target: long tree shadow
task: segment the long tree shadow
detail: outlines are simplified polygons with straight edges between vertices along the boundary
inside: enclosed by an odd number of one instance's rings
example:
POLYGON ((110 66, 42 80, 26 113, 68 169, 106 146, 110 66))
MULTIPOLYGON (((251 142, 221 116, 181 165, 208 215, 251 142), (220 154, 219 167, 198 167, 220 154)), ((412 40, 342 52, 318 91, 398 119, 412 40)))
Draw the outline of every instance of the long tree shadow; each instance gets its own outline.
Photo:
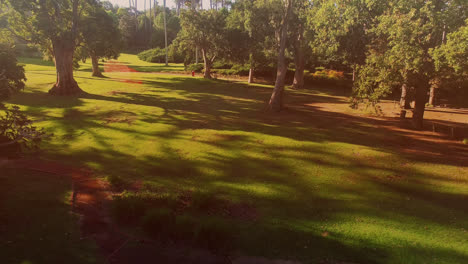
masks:
MULTIPOLYGON (((468 207, 466 190, 468 155, 467 147, 430 133, 413 131, 396 119, 377 119, 324 110, 309 103, 318 102, 346 103, 344 98, 300 91, 288 91, 287 109, 280 113, 268 113, 264 109, 271 87, 249 86, 244 84, 177 77, 154 79, 149 75, 141 79, 143 91, 122 91, 87 94, 82 97, 52 101, 39 91, 15 98, 11 102, 26 106, 36 117, 52 121, 51 129, 63 130, 60 140, 50 143, 47 149, 49 155, 58 159, 95 165, 94 169, 103 175, 115 174, 134 180, 142 180, 145 184, 175 192, 186 190, 203 190, 215 195, 224 195, 234 200, 248 201, 258 208, 261 219, 254 223, 237 222, 239 247, 248 254, 302 259, 312 261, 335 260, 356 261, 365 263, 382 262, 387 258, 399 261, 394 255, 405 251, 393 248, 403 240, 406 251, 412 254, 427 255, 427 260, 439 257, 458 263, 468 262, 468 257, 459 245, 441 245, 427 249, 422 239, 416 238, 420 246, 407 243, 408 237, 397 237, 397 228, 408 228, 412 233, 424 232, 424 225, 451 230, 462 230, 467 222, 468 207), (434 165, 457 165, 459 175, 451 178, 412 165, 421 162, 428 162, 434 165), (376 233, 372 236, 353 233, 353 228, 362 229, 363 225, 378 226, 389 242, 380 243, 376 233), (102 110, 86 107, 89 101, 113 104, 102 110), (47 107, 66 108, 60 117, 49 114, 47 107), (127 142, 112 142, 117 133, 128 135, 127 142), (78 147, 83 137, 94 140, 92 145, 78 147), (116 114, 126 118, 110 122, 105 121, 116 114), (438 186, 457 186, 452 192, 438 186), (162 124, 164 129, 142 129, 162 124), (132 123, 126 123, 128 116, 136 116, 132 123), (405 222, 415 223, 416 227, 406 227, 405 222), (132 113, 132 107, 138 107, 138 113, 132 113), (118 149, 115 144, 130 146, 118 149), (147 149, 143 154, 138 154, 141 148, 147 149), (262 246, 260 241, 269 241, 262 246)), ((450 233, 462 239, 463 234, 450 233)))

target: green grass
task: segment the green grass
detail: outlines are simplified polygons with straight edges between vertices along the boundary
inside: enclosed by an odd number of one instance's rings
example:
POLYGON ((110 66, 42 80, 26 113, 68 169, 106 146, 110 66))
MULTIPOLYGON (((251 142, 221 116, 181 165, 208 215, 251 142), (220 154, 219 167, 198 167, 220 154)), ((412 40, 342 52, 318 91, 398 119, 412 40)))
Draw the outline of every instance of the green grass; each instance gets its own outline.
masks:
MULTIPOLYGON (((411 144, 422 144, 418 139, 408 140, 404 133, 389 130, 385 122, 373 123, 362 117, 330 112, 304 104, 314 102, 336 102, 346 104, 346 99, 335 95, 334 90, 287 91, 287 102, 292 108, 281 114, 266 113, 264 108, 272 90, 272 86, 206 80, 198 78, 144 73, 105 73, 106 79, 91 78, 90 72, 76 71, 76 81, 89 94, 80 98, 52 97, 46 93, 55 80, 54 68, 29 61, 26 68, 28 80, 26 91, 13 97, 8 103, 18 105, 36 120, 38 125, 55 134, 43 147, 42 156, 71 164, 90 166, 100 177, 123 179, 127 182, 142 180, 144 191, 151 193, 168 192, 177 194, 191 190, 240 203, 247 203, 256 208, 259 218, 255 221, 227 219, 235 232, 234 247, 243 254, 288 259, 298 259, 308 263, 332 260, 365 263, 468 263, 468 167, 448 158, 427 154, 409 154, 402 149, 411 144)), ((161 67, 135 60, 136 56, 124 55, 119 59, 131 67, 161 67)))
POLYGON ((0 238, 0 255, 1 263, 16 264, 68 263, 97 263, 96 254, 97 249, 91 239, 80 239, 77 217, 70 212, 71 181, 64 177, 31 171, 0 168, 0 238))
POLYGON ((118 61, 139 72, 185 72, 183 64, 179 63, 171 63, 167 66, 163 63, 152 63, 140 60, 138 58, 136 55, 128 54, 121 54, 118 61))

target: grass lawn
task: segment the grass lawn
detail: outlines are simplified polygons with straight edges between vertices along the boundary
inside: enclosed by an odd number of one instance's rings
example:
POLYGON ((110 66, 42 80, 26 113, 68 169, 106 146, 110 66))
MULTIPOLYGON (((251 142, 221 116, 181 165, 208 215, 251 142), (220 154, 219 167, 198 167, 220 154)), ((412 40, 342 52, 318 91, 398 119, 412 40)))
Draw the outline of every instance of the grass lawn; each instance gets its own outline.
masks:
MULTIPOLYGON (((272 90, 272 86, 206 80, 198 78, 148 73, 104 73, 108 78, 92 78, 89 71, 76 71, 76 78, 81 88, 89 94, 79 98, 53 97, 46 93, 55 81, 55 72, 52 65, 28 59, 26 69, 28 81, 25 91, 13 97, 7 103, 18 105, 37 121, 37 125, 55 134, 44 146, 41 155, 45 158, 92 168, 98 176, 130 183, 141 182, 141 192, 149 196, 162 192, 176 194, 192 191, 246 205, 255 211, 255 220, 224 218, 231 231, 235 251, 247 255, 299 260, 308 263, 342 261, 362 263, 468 263, 468 164, 457 162, 455 154, 448 151, 441 153, 425 151, 434 145, 414 137, 412 132, 388 129, 393 123, 384 120, 372 122, 364 117, 327 111, 309 104, 316 102, 330 102, 346 104, 346 98, 339 96, 332 90, 287 91, 288 110, 277 115, 263 111, 272 90), (402 151, 409 148, 419 150, 412 152, 402 151)), ((139 71, 162 71, 163 66, 138 61, 134 55, 124 55, 118 60, 139 71)), ((67 187, 64 192, 49 193, 42 198, 63 207, 67 187)), ((71 217, 64 211, 58 210, 53 214, 35 219, 45 223, 71 217)), ((29 176, 25 174, 17 188, 29 189, 29 176)), ((49 190, 46 182, 36 186, 49 190)), ((28 239, 40 239, 34 233, 28 239)), ((26 240, 22 247, 31 248, 26 240)), ((29 209, 26 203, 19 208, 29 209)), ((178 71, 181 67, 177 65, 173 69, 178 71)), ((33 210, 40 214, 40 207, 33 210)))
POLYGON ((1 263, 16 264, 68 263, 82 264, 97 263, 96 255, 97 251, 93 241, 89 239, 81 239, 76 216, 71 213, 69 201, 71 188, 71 180, 55 175, 25 170, 0 168, 0 257, 1 263))
POLYGON ((176 64, 171 62, 168 67, 163 63, 152 63, 139 60, 136 55, 126 54, 122 54, 118 59, 119 62, 127 66, 140 72, 184 72, 184 66, 180 63, 176 64))

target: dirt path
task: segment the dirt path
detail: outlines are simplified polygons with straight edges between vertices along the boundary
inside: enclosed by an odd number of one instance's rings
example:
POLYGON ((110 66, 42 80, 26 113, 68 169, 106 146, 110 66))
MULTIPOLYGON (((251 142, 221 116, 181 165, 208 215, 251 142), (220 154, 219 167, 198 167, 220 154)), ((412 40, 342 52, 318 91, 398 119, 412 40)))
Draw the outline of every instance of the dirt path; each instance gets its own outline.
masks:
POLYGON ((116 61, 108 61, 108 62, 104 64, 104 72, 138 72, 138 71, 127 66, 120 62, 116 61))

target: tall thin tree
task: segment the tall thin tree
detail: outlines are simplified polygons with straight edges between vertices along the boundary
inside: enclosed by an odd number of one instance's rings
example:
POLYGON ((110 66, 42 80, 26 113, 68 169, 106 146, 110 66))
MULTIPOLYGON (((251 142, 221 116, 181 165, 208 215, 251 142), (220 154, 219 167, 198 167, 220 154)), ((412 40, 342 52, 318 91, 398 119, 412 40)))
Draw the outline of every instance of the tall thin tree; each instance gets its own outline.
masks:
POLYGON ((282 20, 281 27, 279 34, 279 48, 278 52, 277 73, 274 89, 269 102, 269 108, 274 111, 281 111, 283 107, 283 101, 284 87, 287 70, 287 66, 285 62, 285 51, 287 42, 288 32, 288 21, 291 15, 293 0, 285 0, 285 5, 284 12, 282 20))
POLYGON ((164 25, 165 43, 165 64, 167 67, 168 63, 168 54, 167 39, 167 35, 166 18, 166 0, 163 0, 163 17, 164 25))

